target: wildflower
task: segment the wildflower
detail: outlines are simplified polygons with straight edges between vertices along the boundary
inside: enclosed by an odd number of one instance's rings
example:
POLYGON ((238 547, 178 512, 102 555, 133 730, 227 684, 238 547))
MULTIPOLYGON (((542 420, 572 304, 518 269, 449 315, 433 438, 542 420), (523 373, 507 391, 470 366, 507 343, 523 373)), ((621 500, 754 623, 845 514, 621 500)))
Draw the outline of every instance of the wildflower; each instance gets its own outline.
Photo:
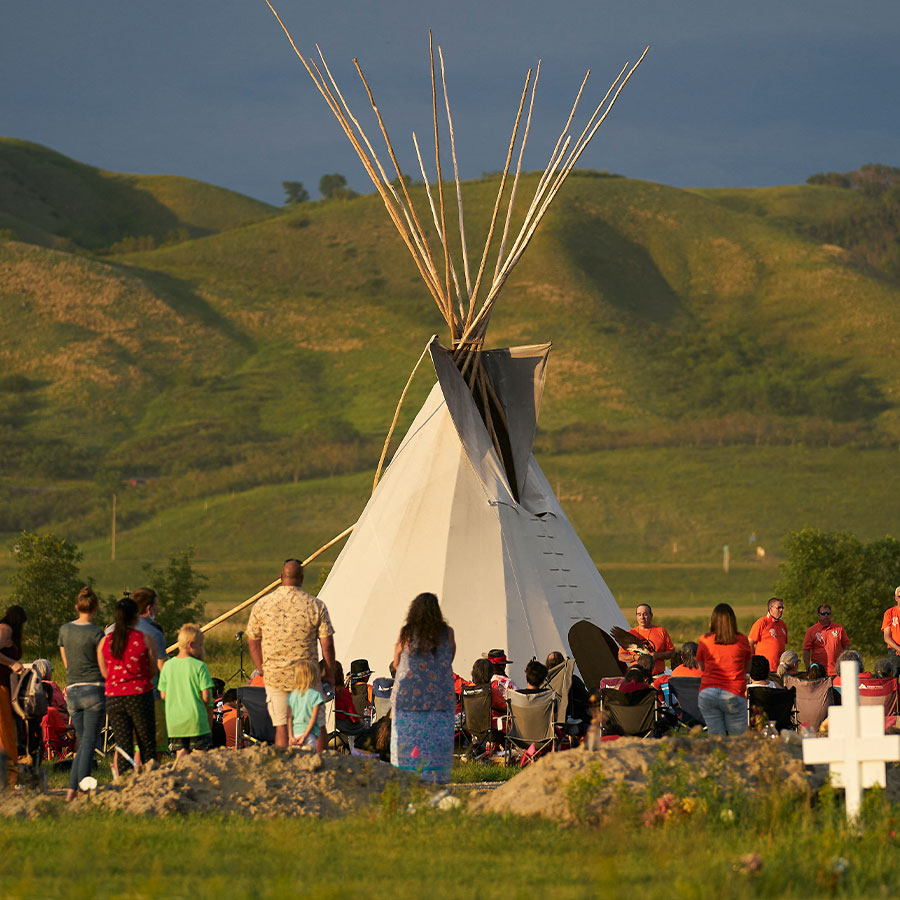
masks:
POLYGON ((734 870, 749 876, 754 875, 761 871, 763 864, 763 858, 758 852, 754 852, 741 857, 738 864, 733 865, 734 870))
POLYGON ((831 871, 837 876, 841 875, 845 872, 849 865, 847 858, 835 856, 831 859, 830 864, 831 871))
POLYGON ((731 808, 727 808, 720 811, 720 819, 724 822, 732 822, 734 819, 734 813, 731 808))

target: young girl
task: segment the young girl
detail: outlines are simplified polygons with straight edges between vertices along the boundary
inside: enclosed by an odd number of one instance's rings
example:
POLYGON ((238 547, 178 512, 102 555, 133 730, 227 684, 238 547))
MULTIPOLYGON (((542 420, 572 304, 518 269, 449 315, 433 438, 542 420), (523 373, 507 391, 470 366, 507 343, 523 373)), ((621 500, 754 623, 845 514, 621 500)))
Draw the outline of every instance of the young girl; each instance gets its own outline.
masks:
POLYGON ((318 666, 312 662, 304 660, 297 663, 294 670, 294 689, 289 695, 287 700, 290 711, 288 718, 288 727, 289 745, 315 750, 319 731, 318 715, 324 699, 321 689, 318 666))
POLYGON ((211 744, 211 729, 208 711, 213 683, 204 659, 203 634, 197 625, 187 622, 179 631, 177 640, 179 651, 177 657, 167 660, 161 671, 159 681, 159 692, 164 702, 170 752, 175 752, 177 758, 193 751, 204 751, 209 749, 211 744))

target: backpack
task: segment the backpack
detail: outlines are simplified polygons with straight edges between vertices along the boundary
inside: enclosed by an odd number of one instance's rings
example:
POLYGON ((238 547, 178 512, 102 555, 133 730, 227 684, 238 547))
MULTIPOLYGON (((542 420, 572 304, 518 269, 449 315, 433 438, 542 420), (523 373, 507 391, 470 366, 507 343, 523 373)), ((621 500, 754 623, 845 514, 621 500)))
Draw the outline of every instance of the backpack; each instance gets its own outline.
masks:
POLYGON ((14 712, 24 719, 40 721, 47 714, 48 704, 47 696, 43 682, 52 676, 52 665, 47 659, 37 659, 33 663, 24 665, 25 671, 18 677, 18 681, 12 684, 11 698, 14 712))

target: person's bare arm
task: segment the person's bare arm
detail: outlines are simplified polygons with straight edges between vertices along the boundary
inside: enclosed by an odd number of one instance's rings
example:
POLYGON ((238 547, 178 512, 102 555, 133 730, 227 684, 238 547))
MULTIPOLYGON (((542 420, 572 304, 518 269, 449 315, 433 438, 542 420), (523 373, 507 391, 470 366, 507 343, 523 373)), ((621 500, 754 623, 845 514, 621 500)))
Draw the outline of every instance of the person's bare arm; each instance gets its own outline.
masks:
POLYGON ((203 689, 201 692, 201 698, 204 705, 208 707, 210 700, 210 689, 203 689))
POLYGON ((808 671, 810 666, 811 660, 811 651, 808 649, 803 649, 803 657, 805 670, 808 671))
POLYGON ((451 653, 451 664, 456 654, 456 647, 455 634, 453 628, 448 626, 448 635, 450 643, 451 653))
POLYGON ((893 639, 890 634, 890 625, 883 630, 883 633, 885 642, 889 648, 893 649, 895 652, 900 653, 900 646, 893 639))
POLYGON ((157 671, 161 670, 162 664, 166 660, 158 660, 154 639, 148 634, 141 632, 147 650, 150 669, 157 669, 157 671))
POLYGON ((399 638, 395 645, 394 655, 393 662, 395 669, 399 668, 400 660, 402 654, 403 646, 399 638))
POLYGON ((247 648, 255 667, 260 675, 264 678, 262 657, 261 644, 261 639, 247 637, 247 648))
POLYGON ((334 674, 335 652, 333 635, 328 635, 320 639, 320 644, 323 658, 325 661, 326 667, 325 680, 334 686, 334 674))
POLYGON ((68 668, 67 658, 66 654, 65 649, 61 644, 59 647, 60 656, 63 664, 66 669, 68 668))
POLYGON ((102 650, 104 641, 102 640, 97 648, 97 655, 98 663, 101 673, 105 680, 108 676, 108 668, 102 650))

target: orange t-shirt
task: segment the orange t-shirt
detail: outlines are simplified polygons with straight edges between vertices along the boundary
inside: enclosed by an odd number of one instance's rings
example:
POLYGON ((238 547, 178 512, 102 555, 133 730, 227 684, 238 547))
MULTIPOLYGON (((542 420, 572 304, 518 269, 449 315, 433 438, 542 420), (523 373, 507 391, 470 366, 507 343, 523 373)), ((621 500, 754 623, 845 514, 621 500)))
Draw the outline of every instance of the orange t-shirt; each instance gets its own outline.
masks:
POLYGON ((690 668, 682 664, 678 666, 672 671, 671 676, 672 678, 681 677, 702 677, 702 672, 699 667, 697 668, 690 668))
POLYGON ((756 644, 754 652, 759 655, 765 656, 769 661, 770 671, 776 671, 779 664, 781 655, 784 651, 787 643, 787 628, 783 621, 774 619, 767 615, 755 621, 748 635, 750 641, 756 644))
MULTIPOLYGON (((653 646, 655 652, 662 652, 675 649, 667 630, 660 626, 652 626, 646 629, 635 625, 628 633, 640 638, 648 640, 653 646)), ((666 668, 665 661, 660 659, 655 661, 652 674, 657 675, 663 672, 666 668)), ((623 661, 628 662, 632 659, 632 655, 625 651, 620 649, 619 656, 623 661)))
POLYGON ((837 659, 846 647, 850 646, 850 640, 842 625, 833 623, 825 628, 818 623, 807 629, 804 639, 802 649, 811 651, 811 663, 818 663, 825 667, 828 675, 833 676, 837 674, 837 659))
POLYGON ((752 656, 747 636, 738 633, 734 644, 715 644, 715 634, 709 633, 700 637, 696 657, 703 667, 700 690, 710 687, 718 687, 740 696, 746 696, 747 678, 747 665, 752 656))
POLYGON ((896 643, 900 644, 900 604, 888 610, 884 613, 881 629, 884 630, 890 627, 890 636, 896 643))

